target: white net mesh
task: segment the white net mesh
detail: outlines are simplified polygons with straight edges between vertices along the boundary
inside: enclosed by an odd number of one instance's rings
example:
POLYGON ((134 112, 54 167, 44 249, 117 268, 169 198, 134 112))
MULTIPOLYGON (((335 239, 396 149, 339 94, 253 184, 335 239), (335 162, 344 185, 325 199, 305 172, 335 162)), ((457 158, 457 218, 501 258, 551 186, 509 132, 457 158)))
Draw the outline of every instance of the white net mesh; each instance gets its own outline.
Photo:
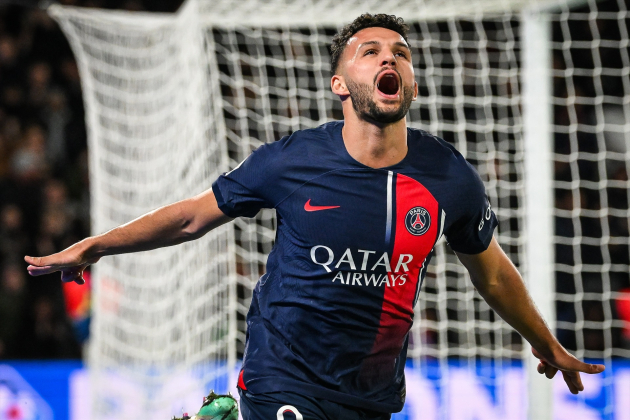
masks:
MULTIPOLYGON (((553 40, 555 201, 555 224, 557 333, 561 343, 578 357, 603 360, 608 367, 612 367, 614 358, 630 358, 630 313, 626 313, 624 322, 621 305, 630 292, 629 237, 630 205, 628 200, 630 160, 630 78, 629 39, 630 15, 627 2, 610 0, 601 2, 590 1, 583 6, 552 15, 553 40)), ((604 375, 607 404, 604 410, 606 416, 612 416, 612 371, 608 368, 604 375)), ((627 388, 617 395, 627 395, 627 388)))
MULTIPOLYGON (((220 172, 235 166, 260 144, 277 140, 290 132, 342 117, 339 101, 329 90, 328 46, 337 27, 365 11, 385 11, 402 15, 411 26, 410 39, 421 97, 409 114, 410 125, 430 131, 454 144, 479 170, 500 223, 496 233, 503 248, 519 268, 523 265, 523 150, 521 110, 520 7, 543 2, 396 2, 372 4, 331 1, 246 1, 237 8, 230 1, 190 1, 178 16, 156 16, 58 8, 52 10, 68 35, 79 60, 88 115, 95 233, 101 232, 152 209, 206 189, 220 172)), ((614 301, 628 282, 628 181, 630 100, 627 13, 621 0, 589 4, 580 12, 553 12, 555 83, 556 236, 558 291, 558 329, 561 340, 581 357, 629 356, 627 343, 620 342, 622 323, 614 314, 614 301)), ((146 384, 141 413, 165 413, 147 409, 166 393, 156 390, 175 372, 197 366, 189 387, 168 395, 171 402, 202 393, 204 384, 223 374, 226 361, 242 356, 245 337, 245 318, 254 285, 262 273, 275 236, 275 212, 263 211, 254 219, 240 219, 194 243, 150 253, 105 259, 97 266, 91 365, 126 372, 146 384)), ((415 362, 459 360, 474 368, 486 359, 501 363, 523 358, 523 341, 481 300, 454 254, 441 242, 424 283, 408 354, 415 362)), ((96 407, 96 418, 107 418, 107 407, 96 407)), ((109 382, 99 380, 93 394, 98 395, 109 382)), ((175 415, 180 407, 163 407, 175 415)))
MULTIPOLYGON (((214 92, 208 86, 203 35, 196 24, 195 9, 185 9, 177 16, 155 16, 72 9, 53 8, 50 13, 57 18, 72 43, 80 67, 88 121, 91 182, 93 232, 101 233, 156 208, 204 191, 227 165, 224 143, 216 140, 224 137, 220 118, 213 114, 214 92)), ((224 226, 198 241, 156 251, 105 258, 95 266, 94 316, 89 361, 92 368, 95 418, 166 418, 186 407, 199 406, 207 381, 226 373, 229 354, 233 354, 235 329, 230 327, 229 312, 233 271, 232 230, 224 226), (111 395, 126 393, 131 389, 145 389, 123 413, 108 404, 111 395), (171 390, 163 384, 177 386, 171 390)))

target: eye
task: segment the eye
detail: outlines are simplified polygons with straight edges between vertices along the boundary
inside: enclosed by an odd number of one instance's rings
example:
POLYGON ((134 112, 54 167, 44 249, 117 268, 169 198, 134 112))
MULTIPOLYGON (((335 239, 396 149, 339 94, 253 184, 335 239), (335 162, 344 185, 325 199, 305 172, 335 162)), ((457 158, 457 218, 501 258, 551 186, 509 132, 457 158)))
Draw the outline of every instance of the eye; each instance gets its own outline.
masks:
POLYGON ((405 58, 407 58, 407 54, 405 52, 401 51, 397 52, 396 51, 395 55, 398 56, 405 58))
POLYGON ((366 55, 376 54, 376 51, 373 49, 369 49, 371 50, 368 50, 363 54, 366 55))

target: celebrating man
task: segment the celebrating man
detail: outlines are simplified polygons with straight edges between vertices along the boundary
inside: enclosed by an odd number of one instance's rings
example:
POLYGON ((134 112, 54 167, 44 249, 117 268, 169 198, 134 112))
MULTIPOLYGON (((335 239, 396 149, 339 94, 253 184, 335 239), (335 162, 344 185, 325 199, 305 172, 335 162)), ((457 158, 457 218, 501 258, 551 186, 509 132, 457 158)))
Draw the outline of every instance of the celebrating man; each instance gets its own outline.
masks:
POLYGON ((556 341, 527 293, 521 277, 493 237, 496 220, 478 174, 450 144, 427 133, 407 127, 405 117, 418 92, 407 35, 407 26, 396 16, 364 14, 336 34, 331 49, 332 91, 341 98, 344 120, 301 131, 257 149, 235 169, 219 177, 206 193, 159 209, 101 235, 86 239, 59 253, 41 258, 26 257, 32 276, 61 270, 62 280, 81 283, 83 270, 103 256, 153 249, 199 238, 210 230, 237 217, 253 217, 263 208, 275 208, 278 220, 277 239, 263 275, 256 286, 248 316, 247 346, 238 383, 244 420, 272 419, 290 411, 299 419, 386 419, 403 407, 405 396, 404 370, 408 339, 421 284, 435 244, 443 234, 469 272, 476 288, 495 311, 530 342, 540 362, 537 370, 551 379, 559 369, 572 393, 583 390, 579 372, 600 373, 605 367, 582 363, 571 355, 556 341))

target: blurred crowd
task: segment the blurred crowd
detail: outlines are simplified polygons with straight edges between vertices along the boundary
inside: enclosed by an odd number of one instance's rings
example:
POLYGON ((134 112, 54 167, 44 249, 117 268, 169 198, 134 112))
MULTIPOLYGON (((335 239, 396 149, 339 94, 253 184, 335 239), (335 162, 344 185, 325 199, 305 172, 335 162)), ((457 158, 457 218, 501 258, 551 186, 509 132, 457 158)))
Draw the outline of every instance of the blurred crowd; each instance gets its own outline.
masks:
MULTIPOLYGON (((27 275, 23 255, 41 256, 56 252, 89 235, 89 186, 85 121, 78 68, 67 40, 56 23, 44 11, 34 7, 0 6, 0 359, 26 359, 81 358, 82 343, 87 337, 87 323, 89 316, 89 289, 85 287, 78 291, 60 283, 58 274, 33 278, 27 275)), ((66 0, 59 3, 79 6, 172 12, 180 6, 181 0, 136 1, 78 1, 66 0)), ((21 2, 35 7, 38 1, 21 2)))
POLYGON ((24 255, 47 255, 68 246, 89 233, 89 201, 85 125, 78 69, 66 39, 53 21, 41 10, 6 6, 0 9, 0 298, 0 358, 77 358, 81 356, 79 343, 65 310, 62 287, 56 275, 28 278, 23 260, 24 255))

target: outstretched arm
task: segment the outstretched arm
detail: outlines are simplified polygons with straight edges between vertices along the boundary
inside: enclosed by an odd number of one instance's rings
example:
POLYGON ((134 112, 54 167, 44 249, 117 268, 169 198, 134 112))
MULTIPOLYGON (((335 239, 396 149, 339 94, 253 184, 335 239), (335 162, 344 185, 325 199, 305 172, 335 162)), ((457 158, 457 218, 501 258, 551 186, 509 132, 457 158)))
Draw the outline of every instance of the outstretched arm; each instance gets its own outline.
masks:
POLYGON ((457 254, 460 260, 468 270, 474 285, 485 300, 500 316, 514 328, 531 344, 534 355, 540 360, 537 371, 552 379, 560 369, 570 391, 575 394, 584 389, 580 376, 580 372, 592 374, 604 371, 604 366, 583 363, 566 351, 553 335, 546 324, 530 296, 519 273, 500 247, 494 237, 491 243, 486 251, 475 255, 457 254))
POLYGON ((160 208, 100 235, 87 238, 58 253, 43 257, 25 257, 25 261, 30 264, 27 269, 31 275, 36 276, 61 271, 62 282, 74 281, 80 284, 84 283, 82 276, 84 269, 104 256, 142 251, 174 245, 199 238, 209 231, 231 220, 219 208, 212 190, 207 191, 194 197, 160 208))

